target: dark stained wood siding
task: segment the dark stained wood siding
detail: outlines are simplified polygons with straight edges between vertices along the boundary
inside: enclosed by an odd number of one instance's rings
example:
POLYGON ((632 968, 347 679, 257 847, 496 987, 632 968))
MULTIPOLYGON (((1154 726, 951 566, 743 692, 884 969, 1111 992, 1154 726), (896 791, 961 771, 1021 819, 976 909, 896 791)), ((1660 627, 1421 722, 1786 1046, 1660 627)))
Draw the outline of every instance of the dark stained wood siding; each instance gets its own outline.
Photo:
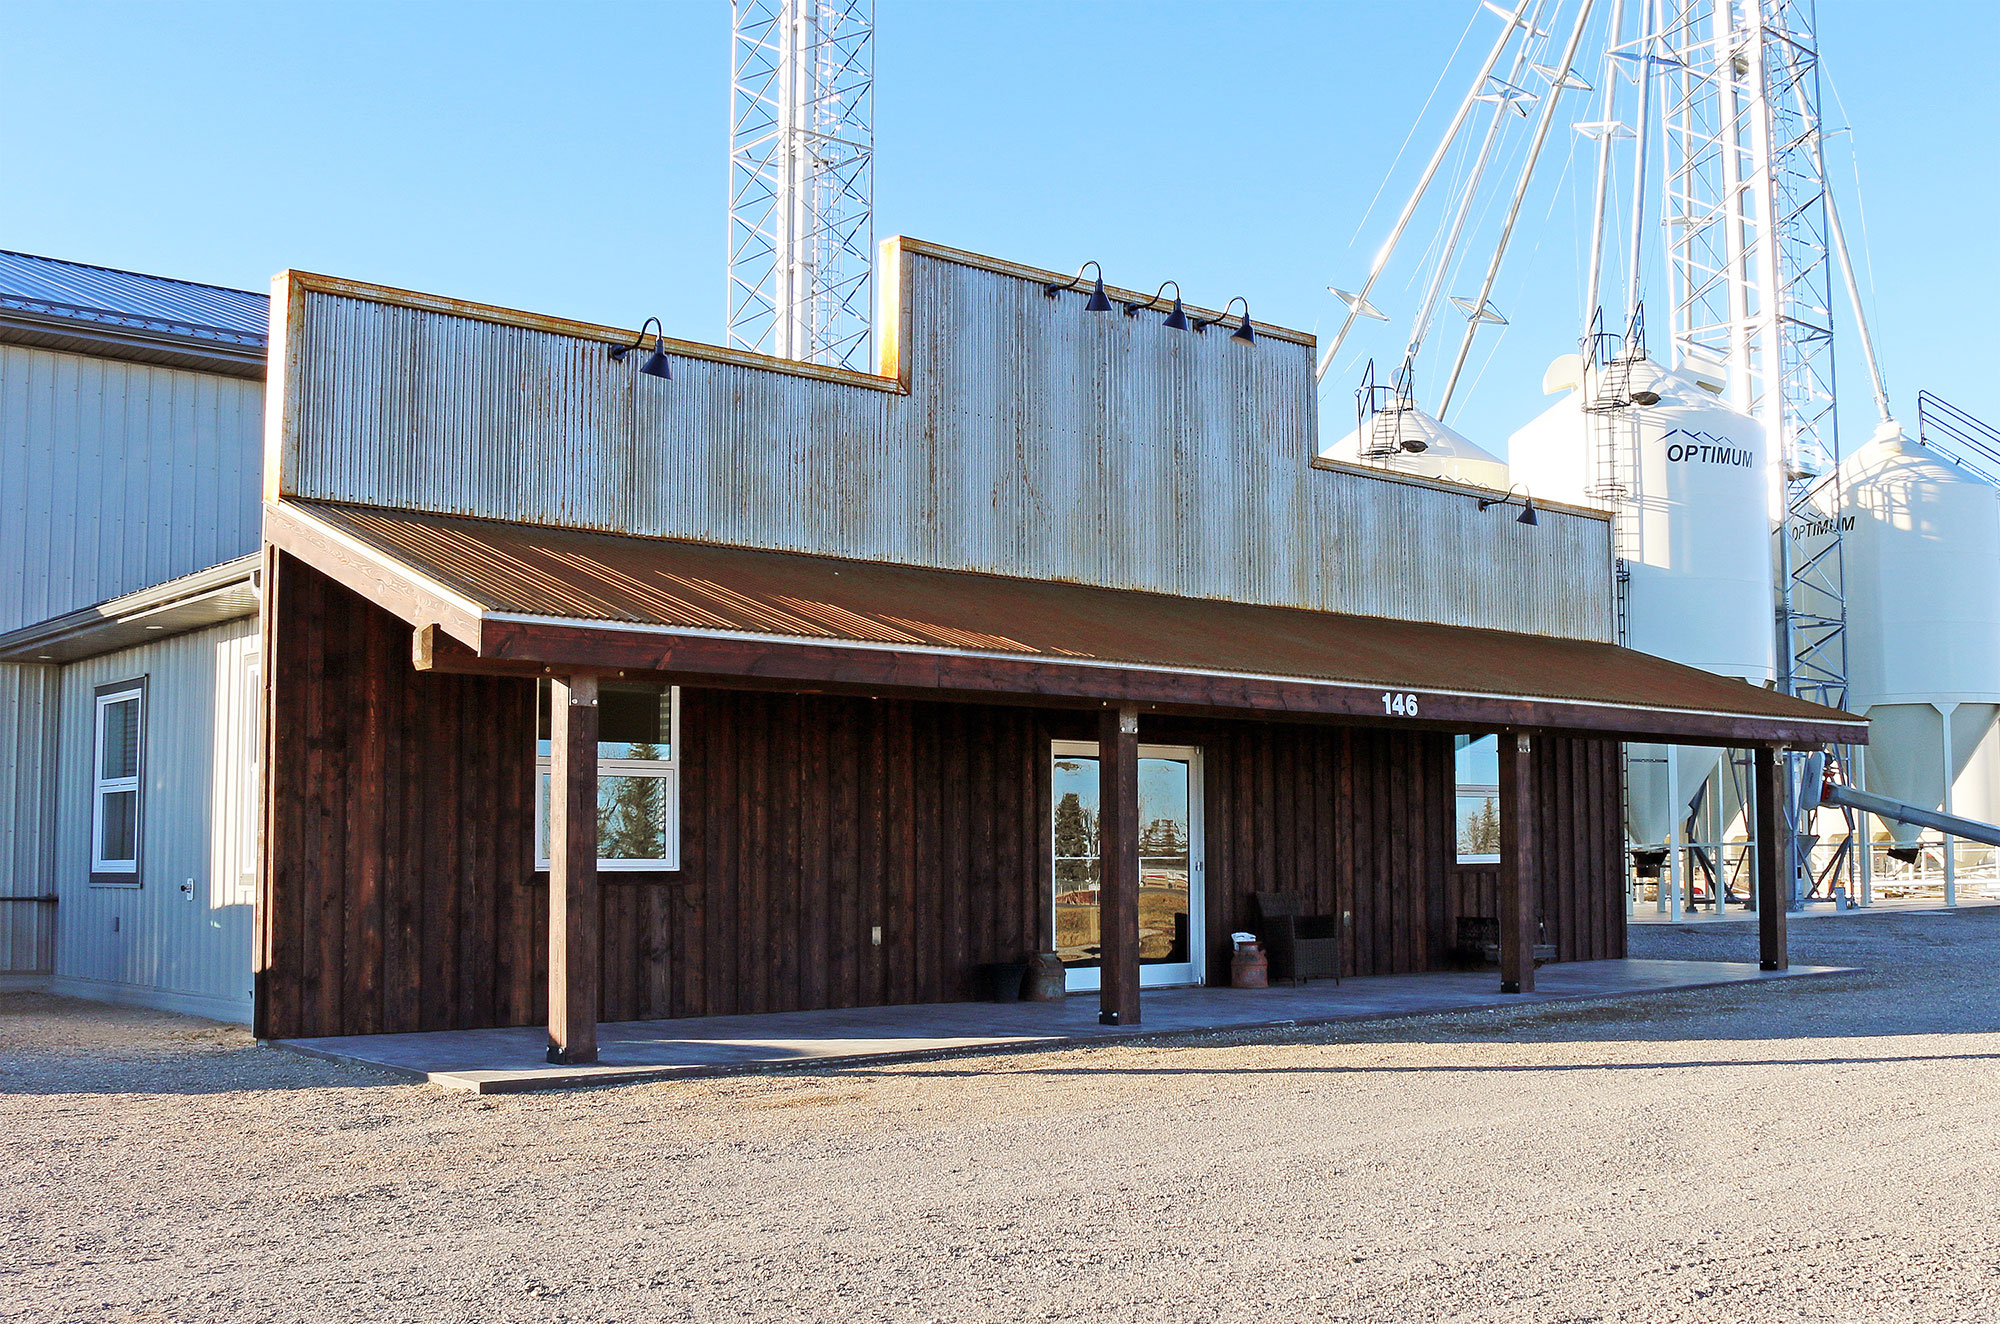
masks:
MULTIPOLYGON (((1089 712, 744 691, 683 689, 680 871, 602 875, 603 1014, 607 1021, 972 998, 977 965, 1043 947, 1049 927, 1049 740, 1094 738, 1089 712)), ((258 1032, 271 1037, 536 1024, 546 1016, 547 881, 533 871, 533 685, 526 679, 417 673, 409 664, 410 628, 286 556, 267 575, 268 790, 257 997, 258 1032)), ((1202 747, 1210 977, 1227 980, 1229 932, 1255 926, 1251 892, 1289 889, 1329 913, 1352 912, 1347 968, 1356 975, 1416 971, 1446 965, 1457 914, 1491 914, 1492 872, 1455 864, 1449 735, 1409 730, 1142 717, 1142 740, 1202 747)), ((1541 916, 1565 960, 1624 954, 1615 745, 1545 738, 1536 745, 1548 869, 1541 916)))

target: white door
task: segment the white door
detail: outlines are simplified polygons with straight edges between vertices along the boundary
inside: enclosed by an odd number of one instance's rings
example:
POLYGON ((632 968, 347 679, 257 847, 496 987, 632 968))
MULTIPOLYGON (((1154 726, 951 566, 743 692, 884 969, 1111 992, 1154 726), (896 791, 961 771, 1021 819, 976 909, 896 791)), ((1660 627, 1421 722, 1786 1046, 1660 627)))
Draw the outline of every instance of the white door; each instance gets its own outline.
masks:
MULTIPOLYGON (((1140 951, 1142 987, 1201 983, 1204 971, 1203 874, 1200 753, 1196 747, 1139 745, 1140 951)), ((1099 771, 1097 743, 1058 741, 1052 745, 1053 867, 1053 944, 1065 963, 1069 991, 1090 991, 1100 988, 1098 819, 1099 771)))

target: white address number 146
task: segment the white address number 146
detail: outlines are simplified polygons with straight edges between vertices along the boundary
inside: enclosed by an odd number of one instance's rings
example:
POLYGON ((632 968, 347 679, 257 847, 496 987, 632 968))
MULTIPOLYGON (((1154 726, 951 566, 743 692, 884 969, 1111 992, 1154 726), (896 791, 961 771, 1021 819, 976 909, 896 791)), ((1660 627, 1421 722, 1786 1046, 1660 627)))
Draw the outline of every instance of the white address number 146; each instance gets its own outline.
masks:
POLYGON ((1385 692, 1381 695, 1384 706, 1385 714, 1406 717, 1415 717, 1419 715, 1418 695, 1412 693, 1385 692))

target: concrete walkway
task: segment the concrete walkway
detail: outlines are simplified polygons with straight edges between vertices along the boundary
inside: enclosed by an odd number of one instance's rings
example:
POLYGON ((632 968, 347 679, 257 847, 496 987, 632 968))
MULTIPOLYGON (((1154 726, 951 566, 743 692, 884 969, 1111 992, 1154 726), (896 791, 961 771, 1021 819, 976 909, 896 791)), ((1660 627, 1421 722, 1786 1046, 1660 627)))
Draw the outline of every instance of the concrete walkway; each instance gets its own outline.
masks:
MULTIPOLYGON (((1787 912, 1788 923, 1808 919, 1922 913, 1941 913, 2000 905, 2000 898, 1978 896, 1962 885, 1957 906, 1947 908, 1939 898, 1877 898, 1871 905, 1840 909, 1828 901, 1811 901, 1802 909, 1787 912)), ((1756 911, 1744 905, 1731 903, 1719 919, 1705 901, 1700 911, 1685 909, 1679 921, 1671 919, 1669 913, 1660 911, 1652 899, 1640 901, 1628 917, 1628 922, 1635 924, 1671 924, 1755 923, 1756 911)))
POLYGON ((1372 977, 1262 990, 1191 988, 1148 990, 1143 996, 1143 1026, 1098 1026, 1096 994, 1073 996, 1060 1003, 955 1003, 612 1023, 599 1026, 601 1061, 585 1066, 558 1066, 545 1062, 546 1033, 541 1027, 312 1038, 281 1041, 275 1046, 324 1058, 376 1067, 450 1088, 495 1093, 738 1073, 801 1065, 837 1066, 912 1057, 1128 1040, 1147 1036, 1362 1020, 1653 993, 1835 973, 1838 967, 1801 967, 1769 975, 1751 963, 1628 959, 1551 965, 1537 971, 1538 990, 1530 995, 1501 995, 1493 971, 1372 977))

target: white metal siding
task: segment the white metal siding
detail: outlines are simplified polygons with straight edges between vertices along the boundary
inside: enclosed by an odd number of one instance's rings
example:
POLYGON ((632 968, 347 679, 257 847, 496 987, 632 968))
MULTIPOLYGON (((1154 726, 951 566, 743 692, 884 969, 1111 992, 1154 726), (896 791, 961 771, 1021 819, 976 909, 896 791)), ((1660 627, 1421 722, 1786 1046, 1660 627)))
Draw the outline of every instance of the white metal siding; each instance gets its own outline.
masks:
MULTIPOLYGON (((53 795, 57 733, 57 702, 60 674, 55 667, 0 663, 0 897, 32 897, 52 894, 53 795)), ((21 900, 0 900, 0 975, 46 973, 52 967, 54 906, 21 900)))
POLYGON ((48 618, 256 551, 259 541, 263 384, 229 377, 14 346, 0 346, 0 632, 48 618))
POLYGON ((258 707, 245 662, 258 648, 257 621, 250 618, 77 663, 63 670, 61 702, 61 755, 56 790, 56 889, 59 894, 54 989, 246 1021, 250 1015, 254 889, 244 887, 240 844, 246 838, 245 815, 254 816, 254 790, 240 756, 258 707), (89 884, 93 689, 141 676, 148 678, 140 887, 100 887, 89 884))
POLYGON ((906 251, 908 325, 901 341, 910 394, 706 358, 674 357, 670 383, 610 361, 602 341, 312 291, 287 335, 297 366, 285 385, 283 494, 652 536, 676 537, 1165 592, 1603 639, 1611 631, 1609 534, 1603 521, 1551 510, 1531 529, 1461 493, 1310 466, 1318 447, 1311 346, 1267 335, 1246 346, 1219 326, 1202 335, 1163 329, 1158 315, 1086 314, 1080 294, 1047 299, 1034 279, 906 251))

